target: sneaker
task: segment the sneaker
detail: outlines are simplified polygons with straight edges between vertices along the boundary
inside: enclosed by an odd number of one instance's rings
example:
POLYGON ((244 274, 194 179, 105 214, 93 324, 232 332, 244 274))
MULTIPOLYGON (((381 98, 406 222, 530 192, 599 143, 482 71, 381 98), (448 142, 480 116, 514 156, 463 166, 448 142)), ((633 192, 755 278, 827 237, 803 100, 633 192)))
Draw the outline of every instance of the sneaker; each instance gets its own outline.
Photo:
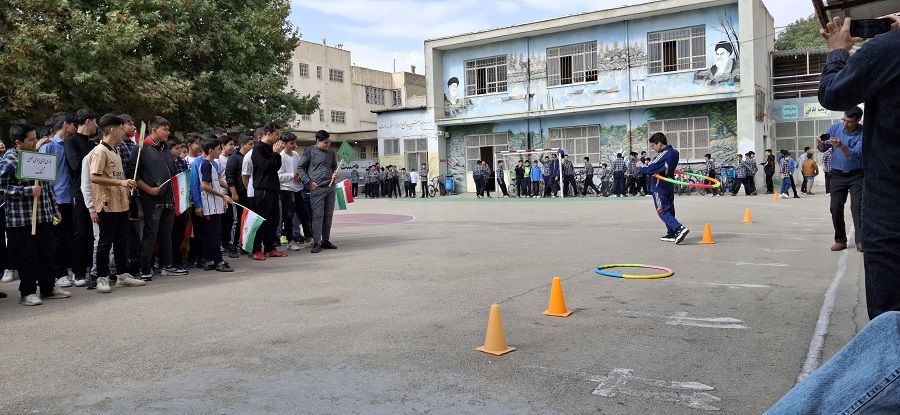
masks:
POLYGON ((86 283, 85 288, 88 290, 92 290, 97 288, 97 280, 95 279, 90 279, 86 281, 86 283))
POLYGON ((238 249, 239 248, 233 247, 228 250, 227 255, 230 258, 238 258, 240 257, 240 253, 238 249))
POLYGON ((780 198, 789 198, 791 197, 787 194, 780 194, 780 198))
POLYGON ((74 284, 68 275, 65 276, 61 277, 56 281, 56 286, 64 288, 70 287, 74 284))
POLYGON ((683 226, 676 231, 676 236, 675 243, 677 244, 681 244, 689 232, 689 230, 683 226))
POLYGON ((219 272, 232 272, 234 271, 230 266, 228 263, 223 261, 223 262, 215 266, 215 270, 219 272))
POLYGON ((19 304, 21 304, 27 306, 35 306, 43 304, 40 298, 37 294, 31 294, 27 296, 20 299, 19 304))
POLYGON ((73 285, 76 287, 84 287, 87 285, 87 281, 85 277, 83 276, 75 276, 77 277, 73 277, 73 285))
POLYGON ((92 281, 96 288, 98 293, 110 293, 112 290, 108 277, 99 277, 96 281, 92 281))
POLYGON ((57 287, 54 287, 52 292, 51 295, 47 296, 41 296, 42 298, 47 299, 60 299, 67 298, 71 297, 71 292, 63 290, 57 287))
POLYGON ((280 243, 283 244, 288 244, 288 240, 286 236, 281 236, 280 239, 280 243))
POLYGON ((329 241, 324 241, 321 243, 321 247, 324 249, 338 249, 336 246, 329 241))
POLYGON ((321 252, 322 248, 321 244, 315 243, 311 248, 310 252, 315 254, 321 252))
POLYGON ((299 243, 294 241, 292 241, 288 243, 287 251, 299 251, 301 248, 299 243))
POLYGON ((119 275, 116 283, 116 287, 136 287, 145 286, 146 282, 141 279, 135 278, 128 273, 124 273, 119 275))
POLYGON ((311 247, 314 243, 314 239, 312 238, 306 238, 302 243, 302 248, 307 248, 311 247))
POLYGON ((660 240, 666 242, 675 242, 676 240, 676 234, 668 234, 661 237, 660 240))
POLYGON ((250 257, 251 259, 259 261, 263 261, 266 260, 266 255, 261 252, 255 252, 257 253, 253 253, 250 257))
POLYGON ((2 279, 0 279, 0 282, 5 283, 11 282, 18 279, 18 274, 17 270, 13 270, 7 269, 4 272, 2 279))
POLYGON ((152 281, 152 275, 154 274, 145 274, 141 273, 139 277, 141 280, 147 282, 152 281))
POLYGON ((167 267, 163 267, 161 271, 161 276, 183 276, 188 274, 188 270, 180 267, 171 266, 167 267))
POLYGON ((265 255, 270 258, 273 257, 287 257, 288 255, 282 251, 280 251, 276 249, 266 253, 265 255))
POLYGON ((204 271, 211 271, 216 269, 216 266, 214 262, 212 261, 206 261, 204 264, 204 271))

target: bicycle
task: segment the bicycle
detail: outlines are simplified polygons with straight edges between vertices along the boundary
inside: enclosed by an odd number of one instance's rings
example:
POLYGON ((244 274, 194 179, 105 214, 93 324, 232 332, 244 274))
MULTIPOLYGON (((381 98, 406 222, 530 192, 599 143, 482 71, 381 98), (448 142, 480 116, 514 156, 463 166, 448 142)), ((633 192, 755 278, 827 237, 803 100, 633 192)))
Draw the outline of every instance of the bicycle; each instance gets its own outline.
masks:
POLYGON ((447 195, 445 184, 441 180, 441 176, 439 175, 434 177, 429 185, 427 190, 430 197, 435 197, 439 192, 442 197, 447 195))

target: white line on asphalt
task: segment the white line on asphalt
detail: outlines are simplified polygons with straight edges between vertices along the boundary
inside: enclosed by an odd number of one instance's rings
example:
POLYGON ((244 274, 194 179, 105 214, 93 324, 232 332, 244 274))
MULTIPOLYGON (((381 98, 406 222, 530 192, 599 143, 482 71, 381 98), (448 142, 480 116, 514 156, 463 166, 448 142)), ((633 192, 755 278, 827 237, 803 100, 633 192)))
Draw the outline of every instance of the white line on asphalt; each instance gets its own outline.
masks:
POLYGON ((742 320, 726 317, 714 317, 710 318, 688 317, 688 312, 677 312, 670 316, 624 310, 617 310, 618 313, 627 316, 634 317, 653 318, 666 319, 665 325, 677 325, 710 328, 739 329, 747 329, 748 327, 742 324, 742 320))
POLYGON ((799 252, 806 252, 809 250, 795 249, 776 249, 764 248, 763 251, 769 253, 780 253, 799 252))
POLYGON ((698 382, 688 382, 670 381, 651 379, 634 376, 634 369, 617 368, 612 370, 605 376, 597 376, 586 380, 599 383, 592 394, 604 397, 615 397, 620 394, 628 395, 646 399, 673 402, 695 409, 711 411, 721 410, 712 404, 718 404, 721 398, 706 392, 715 390, 714 387, 698 382))
POLYGON ((714 286, 719 286, 731 288, 771 288, 767 285, 753 284, 741 284, 721 283, 713 282, 711 283, 707 283, 707 285, 714 286))
MULTIPOLYGON (((797 383, 801 382, 813 373, 819 366, 825 338, 827 334, 831 315, 833 311, 838 286, 840 281, 846 273, 847 266, 848 250, 844 250, 838 262, 838 266, 834 277, 830 285, 826 291, 824 301, 820 311, 814 334, 811 340, 807 356, 800 373, 797 378, 797 383)), ((853 235, 855 230, 851 229, 847 236, 848 240, 853 240, 853 235)))
POLYGON ((723 261, 713 260, 700 260, 706 262, 712 262, 717 263, 730 264, 738 266, 759 266, 782 267, 789 267, 789 264, 777 263, 758 263, 742 262, 744 261, 738 262, 723 261))

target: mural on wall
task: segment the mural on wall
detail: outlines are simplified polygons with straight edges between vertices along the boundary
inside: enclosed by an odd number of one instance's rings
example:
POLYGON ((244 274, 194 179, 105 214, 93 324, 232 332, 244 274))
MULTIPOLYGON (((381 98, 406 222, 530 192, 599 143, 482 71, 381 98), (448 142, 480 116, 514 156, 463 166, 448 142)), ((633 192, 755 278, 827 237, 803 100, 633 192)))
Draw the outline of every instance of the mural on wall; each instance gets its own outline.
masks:
POLYGON ((445 118, 451 118, 465 113, 468 108, 473 105, 472 99, 460 96, 459 86, 460 80, 456 77, 451 77, 447 83, 447 89, 444 95, 445 118))
POLYGON ((740 83, 739 59, 740 55, 740 45, 734 23, 726 11, 720 16, 719 25, 715 30, 721 33, 724 33, 727 39, 718 42, 714 48, 714 64, 709 68, 695 73, 694 81, 700 83, 705 83, 710 86, 721 85, 732 85, 740 83))

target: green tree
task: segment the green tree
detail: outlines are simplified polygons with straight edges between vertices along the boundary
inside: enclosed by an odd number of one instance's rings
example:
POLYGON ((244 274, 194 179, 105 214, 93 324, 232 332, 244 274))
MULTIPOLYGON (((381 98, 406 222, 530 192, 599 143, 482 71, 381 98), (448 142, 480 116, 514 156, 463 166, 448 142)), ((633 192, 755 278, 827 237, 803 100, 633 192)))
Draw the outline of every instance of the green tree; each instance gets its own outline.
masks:
POLYGON ((39 124, 56 111, 70 111, 85 106, 99 112, 128 112, 140 119, 159 114, 169 118, 177 130, 202 130, 211 126, 252 128, 272 119, 288 125, 300 114, 310 114, 318 108, 318 98, 302 91, 288 91, 285 75, 300 36, 287 20, 290 4, 288 0, 9 0, 8 5, 0 9, 0 108, 0 126, 19 119, 39 124))
POLYGON ((774 48, 778 51, 823 48, 827 45, 819 32, 821 28, 819 21, 814 15, 807 18, 798 20, 788 25, 782 33, 777 37, 774 48))

